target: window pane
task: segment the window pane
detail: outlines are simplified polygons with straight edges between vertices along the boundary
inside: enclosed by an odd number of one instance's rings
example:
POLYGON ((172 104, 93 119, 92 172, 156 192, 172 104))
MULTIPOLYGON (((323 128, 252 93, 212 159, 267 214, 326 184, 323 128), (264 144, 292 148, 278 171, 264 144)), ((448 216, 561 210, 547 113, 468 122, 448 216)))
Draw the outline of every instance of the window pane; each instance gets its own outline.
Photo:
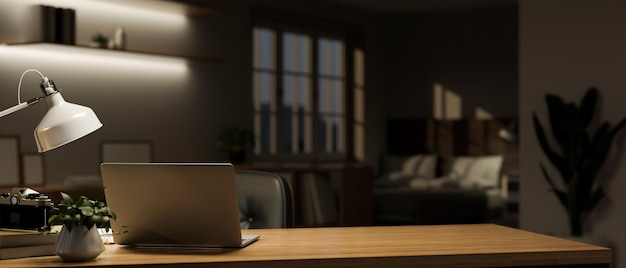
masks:
POLYGON ((310 82, 310 78, 305 76, 285 75, 283 79, 283 92, 282 105, 285 112, 283 120, 283 133, 284 137, 281 143, 282 148, 289 152, 296 153, 311 152, 312 137, 310 132, 311 126, 310 120, 311 114, 311 106, 310 102, 311 98, 310 82))
POLYGON ((354 109, 353 140, 354 156, 356 160, 365 161, 365 95, 366 93, 364 88, 365 86, 365 58, 364 51, 360 49, 356 49, 353 51, 354 55, 354 73, 353 104, 354 109))
POLYGON ((269 73, 256 72, 254 75, 254 106, 256 111, 260 112, 264 112, 275 111, 273 103, 274 82, 274 75, 269 73))
POLYGON ((329 153, 340 153, 345 151, 344 143, 342 138, 339 138, 344 134, 345 128, 344 121, 343 117, 334 115, 328 115, 319 117, 318 126, 318 139, 319 137, 318 149, 320 152, 329 153))
POLYGON ((345 103, 344 98, 343 81, 337 80, 333 80, 332 83, 331 93, 333 94, 333 112, 339 115, 343 114, 343 110, 344 105, 343 104, 345 103))
POLYGON ((319 114, 326 114, 330 113, 337 114, 344 114, 344 91, 343 80, 333 79, 327 79, 321 78, 319 80, 318 103, 319 114))
POLYGON ((285 33, 283 37, 283 67, 285 71, 308 73, 310 73, 310 66, 311 62, 310 57, 311 52, 310 37, 301 34, 289 33, 285 33))
POLYGON ((273 73, 254 72, 254 94, 255 124, 256 144, 255 153, 275 153, 273 137, 274 137, 276 121, 275 86, 275 77, 273 73))
POLYGON ((344 141, 345 129, 344 109, 345 105, 345 82, 343 78, 344 74, 344 67, 343 60, 344 56, 343 45, 342 41, 327 39, 320 39, 318 42, 319 53, 318 57, 319 63, 319 74, 324 77, 318 78, 318 116, 319 120, 317 125, 318 151, 325 153, 341 153, 345 152, 345 145, 344 141))
POLYGON ((275 51, 276 43, 275 32, 271 30, 262 28, 254 28, 253 33, 253 39, 254 45, 253 47, 254 63, 253 67, 258 68, 275 69, 275 51))
POLYGON ((309 103, 310 95, 310 80, 308 77, 291 75, 284 75, 283 80, 283 106, 286 110, 294 112, 297 110, 301 110, 309 112, 311 108, 309 103))
POLYGON ((256 113, 255 116, 255 128, 256 140, 255 154, 271 154, 276 152, 271 148, 272 141, 271 139, 272 135, 272 126, 271 122, 275 121, 275 116, 271 114, 267 113, 256 113))
POLYGON ((342 41, 322 38, 318 42, 318 47, 319 55, 318 53, 319 66, 318 70, 321 75, 333 76, 340 77, 344 77, 344 46, 342 41))
POLYGON ((360 49, 355 49, 354 52, 354 81, 355 85, 360 86, 362 86, 361 87, 365 85, 365 58, 364 51, 360 49))

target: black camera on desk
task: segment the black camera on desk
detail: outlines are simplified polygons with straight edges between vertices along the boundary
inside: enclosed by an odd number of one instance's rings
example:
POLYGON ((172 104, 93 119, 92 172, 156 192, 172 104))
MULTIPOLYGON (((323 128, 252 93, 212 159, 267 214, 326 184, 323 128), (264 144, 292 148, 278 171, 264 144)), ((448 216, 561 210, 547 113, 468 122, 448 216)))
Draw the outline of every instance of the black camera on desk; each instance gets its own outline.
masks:
POLYGON ((0 228, 38 230, 47 224, 47 212, 52 204, 51 199, 47 196, 29 188, 15 188, 9 193, 4 193, 0 195, 0 228))

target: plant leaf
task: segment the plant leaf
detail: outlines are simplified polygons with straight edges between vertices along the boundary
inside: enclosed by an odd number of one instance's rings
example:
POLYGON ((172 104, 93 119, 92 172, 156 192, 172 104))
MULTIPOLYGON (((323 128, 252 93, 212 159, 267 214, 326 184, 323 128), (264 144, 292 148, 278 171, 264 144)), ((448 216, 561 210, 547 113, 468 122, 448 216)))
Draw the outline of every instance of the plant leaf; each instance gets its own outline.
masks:
POLYGON ((533 122, 537 139, 538 139, 540 146, 550 162, 556 167, 565 183, 569 183, 569 179, 571 176, 571 171, 568 167, 564 159, 554 151, 548 143, 543 127, 540 122, 536 115, 533 112, 533 122))
POLYGON ((49 216, 47 222, 49 223, 47 224, 54 225, 52 224, 56 223, 56 221, 58 217, 58 215, 51 215, 53 216, 49 216))
POLYGON ((67 194, 63 192, 60 192, 61 195, 63 200, 66 204, 72 204, 73 202, 73 200, 70 195, 67 194))
POLYGON ((81 213, 86 216, 93 216, 94 214, 94 209, 92 207, 88 206, 82 206, 81 208, 80 206, 81 213))
POLYGON ((543 174, 546 179, 546 180, 550 186, 550 189, 556 194, 559 201, 561 203, 563 207, 567 208, 568 206, 567 195, 562 191, 558 189, 553 181, 547 172, 543 164, 540 163, 540 167, 543 174))
POLYGON ((603 198, 604 198, 605 194, 604 190, 600 187, 598 187, 591 197, 588 204, 585 208, 582 209, 587 212, 588 212, 592 211, 603 198))
POLYGON ((596 105, 596 101, 598 97, 598 90, 592 86, 588 90, 581 101, 580 105, 581 117, 581 121, 582 125, 586 128, 590 123, 593 118, 594 113, 596 105))

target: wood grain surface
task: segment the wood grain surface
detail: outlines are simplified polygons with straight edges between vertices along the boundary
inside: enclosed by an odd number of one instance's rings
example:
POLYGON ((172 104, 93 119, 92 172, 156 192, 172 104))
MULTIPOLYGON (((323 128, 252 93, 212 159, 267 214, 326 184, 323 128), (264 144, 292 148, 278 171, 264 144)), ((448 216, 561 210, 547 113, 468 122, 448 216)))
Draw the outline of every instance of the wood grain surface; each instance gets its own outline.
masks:
POLYGON ((157 249, 135 248, 116 245, 107 245, 107 250, 94 261, 77 263, 65 263, 55 256, 29 258, 0 261, 0 267, 204 267, 378 267, 494 267, 539 266, 588 264, 609 264, 611 260, 611 249, 562 239, 492 224, 477 224, 475 225, 449 225, 415 226, 301 228, 283 229, 260 229, 243 231, 262 235, 260 240, 243 249, 157 249))

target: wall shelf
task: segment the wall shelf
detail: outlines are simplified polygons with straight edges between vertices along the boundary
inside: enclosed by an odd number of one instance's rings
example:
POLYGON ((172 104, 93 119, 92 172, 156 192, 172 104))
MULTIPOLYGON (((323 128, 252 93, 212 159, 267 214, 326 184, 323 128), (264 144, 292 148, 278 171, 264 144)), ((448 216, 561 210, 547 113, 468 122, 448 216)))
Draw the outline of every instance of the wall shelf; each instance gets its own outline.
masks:
POLYGON ((225 64, 225 61, 221 59, 199 57, 183 56, 174 54, 150 52, 131 50, 118 50, 80 45, 74 45, 38 42, 31 43, 5 44, 12 47, 20 47, 45 51, 81 51, 87 53, 100 53, 106 55, 122 55, 126 54, 127 55, 132 54, 140 56, 152 56, 173 59, 179 59, 194 63, 223 64, 225 64))
POLYGON ((131 1, 127 0, 97 0, 99 1, 113 3, 118 3, 122 5, 131 6, 156 10, 171 12, 179 12, 183 13, 187 15, 195 16, 200 15, 212 15, 219 14, 224 12, 224 10, 218 8, 201 6, 184 2, 179 0, 162 0, 158 1, 152 0, 135 0, 131 1))
MULTIPOLYGON (((42 16, 42 22, 47 26, 42 28, 40 23, 29 24, 24 27, 24 32, 35 33, 30 35, 17 34, 0 37, 0 45, 7 45, 13 47, 23 47, 29 49, 71 52, 83 53, 107 55, 111 56, 120 55, 126 57, 130 55, 154 56, 158 57, 183 60, 189 63, 212 64, 224 64, 225 60, 200 56, 188 56, 171 52, 160 52, 152 46, 146 50, 142 50, 142 47, 135 47, 131 49, 117 50, 89 46, 89 41, 83 36, 79 39, 76 32, 78 28, 77 25, 90 25, 86 27, 94 28, 93 23, 94 18, 87 15, 80 19, 73 13, 62 12, 62 17, 58 17, 59 7, 73 9, 80 13, 84 11, 88 14, 106 14, 106 12, 116 12, 127 7, 149 11, 161 11, 154 14, 163 14, 170 13, 175 16, 200 16, 221 14, 225 11, 215 8, 191 3, 187 3, 183 0, 93 0, 89 1, 67 0, 63 1, 51 0, 41 0, 40 4, 54 8, 58 8, 51 18, 48 10, 43 10, 37 5, 23 4, 32 8, 21 16, 42 16), (66 44, 65 33, 59 33, 59 26, 63 29, 75 29, 67 35, 76 44, 66 44), (45 24, 50 18, 54 20, 52 24, 45 24), (40 15, 41 11, 49 16, 40 15), (52 26, 60 21, 61 25, 52 26), (59 41, 59 35, 64 36, 59 41), (40 31, 42 36, 36 35, 40 31), (69 17, 71 22, 66 22, 69 17), (93 20, 88 22, 85 20, 93 20)), ((124 11, 124 15, 133 17, 137 13, 128 14, 124 11)), ((159 29, 159 26, 154 26, 148 32, 159 29)), ((148 17, 160 23, 160 18, 148 17)), ((142 21, 143 25, 150 25, 142 21)), ((171 32, 174 28, 168 28, 171 32)))

